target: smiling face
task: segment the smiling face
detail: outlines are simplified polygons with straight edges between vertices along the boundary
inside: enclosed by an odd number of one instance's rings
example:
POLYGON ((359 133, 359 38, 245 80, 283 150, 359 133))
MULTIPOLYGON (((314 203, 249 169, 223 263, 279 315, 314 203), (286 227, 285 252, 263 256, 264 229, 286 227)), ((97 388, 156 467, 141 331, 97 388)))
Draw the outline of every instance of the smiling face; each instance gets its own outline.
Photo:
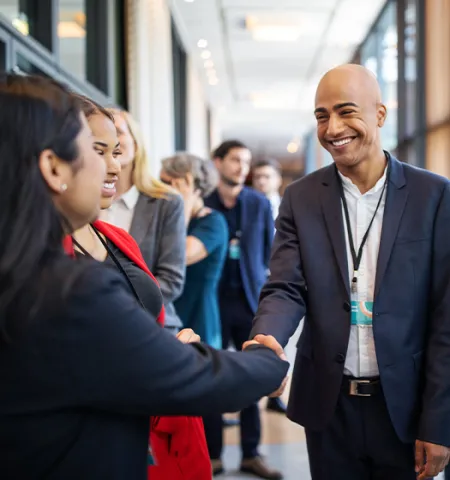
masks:
POLYGON ((322 79, 317 89, 315 114, 317 122, 317 135, 322 146, 329 151, 338 167, 351 168, 366 160, 377 157, 381 148, 379 128, 383 126, 386 116, 386 108, 381 104, 380 91, 376 80, 370 72, 363 67, 355 65, 347 65, 330 71, 322 79))
POLYGON ((106 166, 106 175, 101 194, 101 208, 105 209, 110 207, 116 192, 116 185, 121 168, 120 161, 120 147, 116 129, 112 120, 101 113, 97 113, 89 117, 88 122, 93 134, 94 148, 98 155, 102 157, 106 166))

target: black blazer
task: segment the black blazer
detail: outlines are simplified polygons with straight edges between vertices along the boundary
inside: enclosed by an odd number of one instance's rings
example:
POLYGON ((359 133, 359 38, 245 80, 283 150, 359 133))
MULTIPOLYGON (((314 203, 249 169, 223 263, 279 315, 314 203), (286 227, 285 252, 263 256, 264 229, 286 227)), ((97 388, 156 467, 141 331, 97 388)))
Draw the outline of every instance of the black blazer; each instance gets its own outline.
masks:
MULTIPOLYGON (((240 226, 242 234, 240 244, 241 251, 240 262, 240 268, 243 286, 249 304, 253 312, 256 312, 260 291, 266 280, 272 243, 274 228, 271 205, 268 199, 263 195, 249 187, 244 187, 239 196, 241 208, 240 213, 240 226)), ((221 212, 221 201, 216 189, 205 201, 205 205, 221 212)))
MULTIPOLYGON (((287 371, 287 363, 282 361, 270 350, 258 346, 250 351, 236 353, 218 352, 202 344, 184 345, 163 329, 138 305, 121 276, 107 267, 96 263, 88 266, 74 285, 64 305, 56 308, 52 294, 59 285, 56 277, 46 290, 47 298, 39 311, 13 343, 0 347, 0 479, 11 480, 43 479, 78 480, 138 480, 147 478, 146 465, 150 415, 198 415, 240 410, 278 387, 287 371)), ((65 260, 67 273, 73 268, 73 261, 65 260)), ((30 305, 31 298, 25 298, 22 307, 30 305)))
MULTIPOLYGON (((450 446, 450 182, 432 173, 401 163, 392 157, 376 276, 373 325, 374 338, 382 385, 390 416, 397 433, 404 442, 411 442, 417 437, 426 441, 450 446)), ((325 427, 333 414, 339 394, 350 331, 350 296, 343 219, 335 165, 330 165, 296 182, 287 188, 280 210, 270 266, 271 277, 263 289, 252 335, 259 333, 273 334, 284 346, 304 316, 304 328, 298 344, 288 413, 291 419, 309 428, 319 430, 325 427)))

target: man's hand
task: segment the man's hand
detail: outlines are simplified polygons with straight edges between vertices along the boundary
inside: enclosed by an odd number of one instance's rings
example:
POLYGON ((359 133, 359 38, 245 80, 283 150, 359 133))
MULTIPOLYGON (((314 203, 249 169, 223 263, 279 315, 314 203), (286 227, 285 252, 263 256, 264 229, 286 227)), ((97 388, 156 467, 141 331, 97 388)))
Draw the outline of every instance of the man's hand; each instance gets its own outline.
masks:
POLYGON ((418 475, 418 480, 424 480, 436 476, 441 472, 442 472, 448 463, 450 458, 450 449, 444 446, 434 444, 418 440, 416 441, 415 456, 416 472, 418 475))
POLYGON ((260 334, 255 336, 253 340, 250 340, 244 343, 242 350, 245 350, 249 345, 254 344, 258 344, 263 345, 273 350, 282 360, 287 361, 287 358, 282 347, 274 337, 270 335, 269 336, 260 334))
MULTIPOLYGON (((243 344, 242 350, 244 350, 250 345, 254 344, 258 345, 263 345, 273 350, 282 360, 287 361, 287 358, 285 354, 283 349, 277 340, 272 336, 260 335, 256 335, 253 340, 249 340, 243 344)), ((281 396, 283 393, 287 384, 288 377, 285 378, 280 386, 276 391, 269 395, 269 397, 274 398, 281 396)))
POLYGON ((191 343, 200 342, 201 340, 200 336, 196 334, 195 333, 192 329, 188 328, 184 329, 182 329, 175 337, 183 343, 191 343))

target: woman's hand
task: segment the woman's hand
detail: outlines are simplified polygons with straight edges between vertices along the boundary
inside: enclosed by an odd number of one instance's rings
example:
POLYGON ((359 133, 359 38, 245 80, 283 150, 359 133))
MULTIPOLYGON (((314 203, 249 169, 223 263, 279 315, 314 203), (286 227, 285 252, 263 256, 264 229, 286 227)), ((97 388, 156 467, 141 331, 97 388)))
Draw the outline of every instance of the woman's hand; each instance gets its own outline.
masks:
POLYGON ((193 343, 200 342, 201 340, 200 336, 195 333, 192 329, 188 328, 184 329, 182 329, 175 337, 183 343, 193 343))

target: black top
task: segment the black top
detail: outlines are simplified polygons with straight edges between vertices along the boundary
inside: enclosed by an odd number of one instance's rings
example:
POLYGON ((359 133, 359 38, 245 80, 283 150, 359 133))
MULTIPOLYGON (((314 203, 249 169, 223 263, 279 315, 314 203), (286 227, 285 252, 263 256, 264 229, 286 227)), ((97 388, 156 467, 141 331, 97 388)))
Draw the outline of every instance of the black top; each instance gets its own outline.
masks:
MULTIPOLYGON (((115 256, 122 266, 138 295, 143 305, 148 312, 157 318, 162 308, 163 301, 160 289, 154 280, 145 272, 132 261, 119 249, 110 240, 106 240, 110 250, 115 256)), ((109 266, 117 270, 117 266, 109 254, 104 263, 109 266)), ((131 294, 132 293, 131 288, 129 288, 131 294)))
POLYGON ((220 283, 220 288, 228 290, 230 289, 239 290, 243 289, 240 267, 240 245, 242 229, 241 226, 241 211, 240 198, 237 199, 236 205, 232 208, 226 208, 217 192, 218 206, 217 210, 220 211, 224 216, 228 225, 229 237, 229 245, 227 254, 220 283))
MULTIPOLYGON (((0 354, 0 478, 11 480, 39 479, 54 480, 145 480, 150 415, 201 415, 222 412, 238 411, 277 388, 287 371, 287 364, 265 347, 255 346, 248 352, 217 352, 201 344, 183 344, 156 324, 155 318, 145 312, 130 294, 127 284, 120 274, 100 263, 85 259, 84 271, 72 283, 64 302, 57 307, 54 296, 64 281, 82 263, 66 258, 45 280, 37 279, 35 284, 44 295, 41 305, 22 332, 11 344, 1 345, 0 354)), ((35 300, 35 295, 27 289, 16 311, 16 317, 35 300)))

